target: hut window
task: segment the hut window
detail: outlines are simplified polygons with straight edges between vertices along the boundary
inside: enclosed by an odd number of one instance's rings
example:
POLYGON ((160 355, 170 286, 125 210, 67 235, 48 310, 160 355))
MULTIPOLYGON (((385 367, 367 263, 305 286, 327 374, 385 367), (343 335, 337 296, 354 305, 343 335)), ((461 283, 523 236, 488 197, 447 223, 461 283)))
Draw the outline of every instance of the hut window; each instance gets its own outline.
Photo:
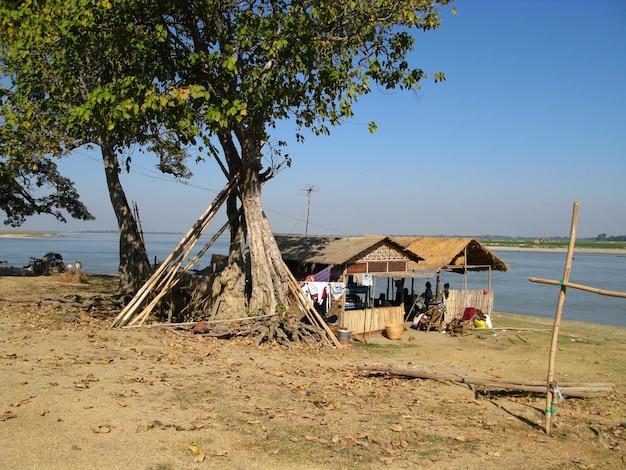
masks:
POLYGON ((354 264, 348 265, 347 269, 347 273, 349 274, 366 273, 367 271, 367 265, 364 263, 356 263, 354 264))
POLYGON ((407 270, 407 268, 406 261, 392 261, 390 262, 389 263, 389 267, 388 271, 391 272, 403 272, 407 270))
POLYGON ((387 272, 387 263, 385 262, 369 262, 369 272, 387 272))

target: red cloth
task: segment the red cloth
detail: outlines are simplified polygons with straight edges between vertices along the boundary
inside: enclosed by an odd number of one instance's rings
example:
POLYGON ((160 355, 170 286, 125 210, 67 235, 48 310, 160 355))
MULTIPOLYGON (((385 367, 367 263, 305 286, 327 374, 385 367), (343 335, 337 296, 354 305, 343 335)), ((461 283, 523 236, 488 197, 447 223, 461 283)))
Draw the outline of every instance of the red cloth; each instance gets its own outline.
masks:
POLYGON ((471 319, 474 315, 476 313, 476 309, 472 307, 468 307, 466 308, 465 308, 461 321, 467 321, 471 319))

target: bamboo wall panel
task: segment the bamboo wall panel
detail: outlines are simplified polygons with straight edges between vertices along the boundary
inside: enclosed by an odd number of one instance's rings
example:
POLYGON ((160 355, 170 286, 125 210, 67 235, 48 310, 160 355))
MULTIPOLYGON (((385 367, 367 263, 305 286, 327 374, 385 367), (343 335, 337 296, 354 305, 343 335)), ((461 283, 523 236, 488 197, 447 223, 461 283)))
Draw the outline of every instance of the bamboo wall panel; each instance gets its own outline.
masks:
POLYGON ((352 332, 353 335, 366 333, 383 331, 387 325, 396 325, 404 323, 404 306, 390 306, 388 307, 382 307, 370 308, 362 310, 346 310, 343 315, 343 321, 341 326, 352 332))
POLYGON ((447 324, 455 318, 461 318, 466 307, 478 308, 485 314, 491 317, 493 309, 494 296, 493 291, 475 290, 451 290, 449 298, 445 301, 446 307, 446 315, 443 324, 447 324))

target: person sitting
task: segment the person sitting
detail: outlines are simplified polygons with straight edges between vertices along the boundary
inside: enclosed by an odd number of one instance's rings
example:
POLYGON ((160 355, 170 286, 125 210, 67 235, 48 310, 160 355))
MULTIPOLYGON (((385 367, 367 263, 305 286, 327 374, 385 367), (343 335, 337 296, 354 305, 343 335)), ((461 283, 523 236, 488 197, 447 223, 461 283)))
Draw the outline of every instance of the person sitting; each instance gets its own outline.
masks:
POLYGON ((412 310, 414 306, 415 300, 415 295, 413 291, 410 295, 408 288, 404 288, 404 297, 403 299, 405 316, 405 320, 408 320, 411 316, 412 310))
POLYGON ((418 314, 413 318, 410 328, 417 330, 426 330, 430 321, 430 316, 426 314, 428 313, 423 312, 418 314))
POLYGON ((386 299, 386 295, 383 293, 381 293, 377 301, 377 304, 379 307, 390 306, 392 305, 391 302, 386 299))

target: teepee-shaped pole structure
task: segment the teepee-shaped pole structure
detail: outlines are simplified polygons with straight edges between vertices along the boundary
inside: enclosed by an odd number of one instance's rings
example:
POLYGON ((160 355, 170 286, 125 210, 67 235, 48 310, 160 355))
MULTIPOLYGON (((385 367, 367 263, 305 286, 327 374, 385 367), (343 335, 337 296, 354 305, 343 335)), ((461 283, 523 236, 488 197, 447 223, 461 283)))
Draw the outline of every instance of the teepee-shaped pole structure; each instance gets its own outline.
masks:
MULTIPOLYGON (((134 322, 133 317, 149 295, 158 290, 158 298, 162 297, 167 288, 171 285, 179 267, 189 254, 221 206, 226 200, 235 185, 236 178, 232 178, 182 239, 172 252, 140 289, 114 320, 112 327, 121 327, 134 322)), ((156 304, 153 300, 145 310, 140 314, 140 318, 145 318, 156 304)))

